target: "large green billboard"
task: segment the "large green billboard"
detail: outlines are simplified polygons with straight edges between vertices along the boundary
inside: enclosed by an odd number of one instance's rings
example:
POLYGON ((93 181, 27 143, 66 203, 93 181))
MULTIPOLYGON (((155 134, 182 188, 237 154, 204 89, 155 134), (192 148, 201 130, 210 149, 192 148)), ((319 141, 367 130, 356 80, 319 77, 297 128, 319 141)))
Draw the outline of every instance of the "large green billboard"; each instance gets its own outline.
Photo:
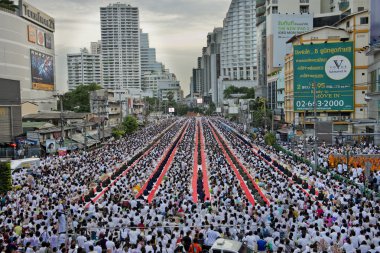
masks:
POLYGON ((354 91, 353 87, 354 71, 354 65, 353 61, 354 51, 352 42, 341 42, 337 43, 333 43, 313 44, 294 46, 294 111, 314 110, 314 84, 316 84, 316 102, 318 111, 354 111, 354 91))

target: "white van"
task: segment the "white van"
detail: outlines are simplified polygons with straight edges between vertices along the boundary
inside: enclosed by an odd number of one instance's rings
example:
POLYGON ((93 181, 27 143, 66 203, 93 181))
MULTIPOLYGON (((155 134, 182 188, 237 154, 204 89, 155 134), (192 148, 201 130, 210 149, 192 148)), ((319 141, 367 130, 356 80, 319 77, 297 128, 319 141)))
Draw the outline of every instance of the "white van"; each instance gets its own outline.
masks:
POLYGON ((245 244, 242 243, 242 242, 231 240, 220 238, 218 239, 217 239, 209 251, 209 253, 245 253, 247 252, 245 244))

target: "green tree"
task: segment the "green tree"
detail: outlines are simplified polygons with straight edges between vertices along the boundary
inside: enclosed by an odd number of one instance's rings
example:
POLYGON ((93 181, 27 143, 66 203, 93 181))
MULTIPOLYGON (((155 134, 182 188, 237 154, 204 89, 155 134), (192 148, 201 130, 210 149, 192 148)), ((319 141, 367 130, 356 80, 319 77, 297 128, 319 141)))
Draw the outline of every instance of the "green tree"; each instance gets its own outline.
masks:
POLYGON ((14 1, 10 0, 0 0, 0 8, 3 8, 9 10, 13 12, 17 10, 18 9, 18 5, 14 4, 14 1))
POLYGON ((124 120, 122 124, 123 129, 126 134, 131 134, 137 130, 138 128, 138 124, 137 119, 133 116, 127 116, 124 120))
MULTIPOLYGON (((66 110, 77 112, 89 112, 91 111, 90 104, 90 92, 93 91, 101 89, 101 86, 97 84, 92 84, 88 85, 80 85, 76 87, 77 88, 73 90, 66 93, 63 98, 63 108, 66 110)), ((58 102, 58 108, 60 111, 60 105, 58 102)))
POLYGON ((168 92, 166 96, 170 103, 172 100, 173 102, 174 96, 173 92, 169 91, 171 92, 168 92))
POLYGON ((208 109, 206 111, 206 115, 210 115, 209 116, 212 114, 216 111, 216 106, 212 101, 209 105, 208 109))
POLYGON ((265 134, 264 138, 265 144, 272 146, 276 144, 276 138, 274 134, 269 132, 265 134))
POLYGON ((0 193, 5 193, 11 190, 12 188, 12 182, 11 169, 10 162, 0 162, 0 193))
POLYGON ((124 129, 123 129, 119 127, 115 127, 117 128, 113 128, 112 131, 112 136, 116 139, 120 139, 123 135, 124 137, 125 133, 124 129))

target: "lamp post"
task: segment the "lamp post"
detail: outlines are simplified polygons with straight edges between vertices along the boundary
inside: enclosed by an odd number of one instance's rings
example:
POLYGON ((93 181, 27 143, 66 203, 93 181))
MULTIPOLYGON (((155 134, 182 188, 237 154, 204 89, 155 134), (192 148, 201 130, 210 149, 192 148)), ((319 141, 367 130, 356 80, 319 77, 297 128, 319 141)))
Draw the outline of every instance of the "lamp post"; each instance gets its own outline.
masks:
POLYGON ((314 167, 315 171, 318 169, 318 151, 317 134, 317 100, 316 91, 317 87, 316 82, 313 82, 314 104, 314 151, 315 169, 314 167))
POLYGON ((63 103, 63 98, 64 94, 56 93, 58 94, 52 95, 55 97, 59 99, 60 105, 60 123, 61 131, 60 146, 63 147, 64 141, 64 120, 63 103))

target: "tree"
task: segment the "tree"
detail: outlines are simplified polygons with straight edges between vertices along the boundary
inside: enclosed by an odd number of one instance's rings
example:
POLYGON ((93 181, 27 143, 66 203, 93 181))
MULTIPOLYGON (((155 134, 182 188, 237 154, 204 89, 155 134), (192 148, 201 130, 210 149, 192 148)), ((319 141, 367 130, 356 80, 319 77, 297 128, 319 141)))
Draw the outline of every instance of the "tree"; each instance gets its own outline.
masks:
POLYGON ((3 8, 11 11, 14 12, 18 9, 18 5, 16 5, 15 6, 14 1, 10 0, 0 0, 0 8, 3 8))
POLYGON ((264 139, 266 145, 273 146, 275 143, 276 145, 276 138, 274 134, 269 132, 265 134, 264 139))
POLYGON ((167 98, 170 102, 173 101, 174 97, 174 96, 173 92, 169 91, 171 92, 168 92, 166 96, 167 98))
POLYGON ((116 139, 120 139, 123 135, 124 137, 125 133, 124 129, 123 129, 119 127, 115 127, 117 128, 113 128, 112 131, 112 136, 116 139))
POLYGON ((6 193, 12 189, 12 182, 11 169, 10 162, 0 162, 0 193, 6 193))
POLYGON ((216 106, 212 101, 209 105, 208 109, 206 111, 206 115, 210 115, 209 116, 216 111, 216 106))
MULTIPOLYGON (((89 112, 91 111, 90 106, 90 92, 93 91, 101 89, 101 86, 96 84, 92 84, 88 85, 80 85, 76 87, 77 88, 73 90, 66 93, 63 98, 63 108, 66 110, 77 112, 89 112)), ((60 111, 60 106, 58 102, 58 108, 60 111)))
POLYGON ((127 116, 124 120, 122 124, 123 129, 126 134, 131 134, 137 130, 138 128, 138 123, 136 118, 132 116, 127 116))

